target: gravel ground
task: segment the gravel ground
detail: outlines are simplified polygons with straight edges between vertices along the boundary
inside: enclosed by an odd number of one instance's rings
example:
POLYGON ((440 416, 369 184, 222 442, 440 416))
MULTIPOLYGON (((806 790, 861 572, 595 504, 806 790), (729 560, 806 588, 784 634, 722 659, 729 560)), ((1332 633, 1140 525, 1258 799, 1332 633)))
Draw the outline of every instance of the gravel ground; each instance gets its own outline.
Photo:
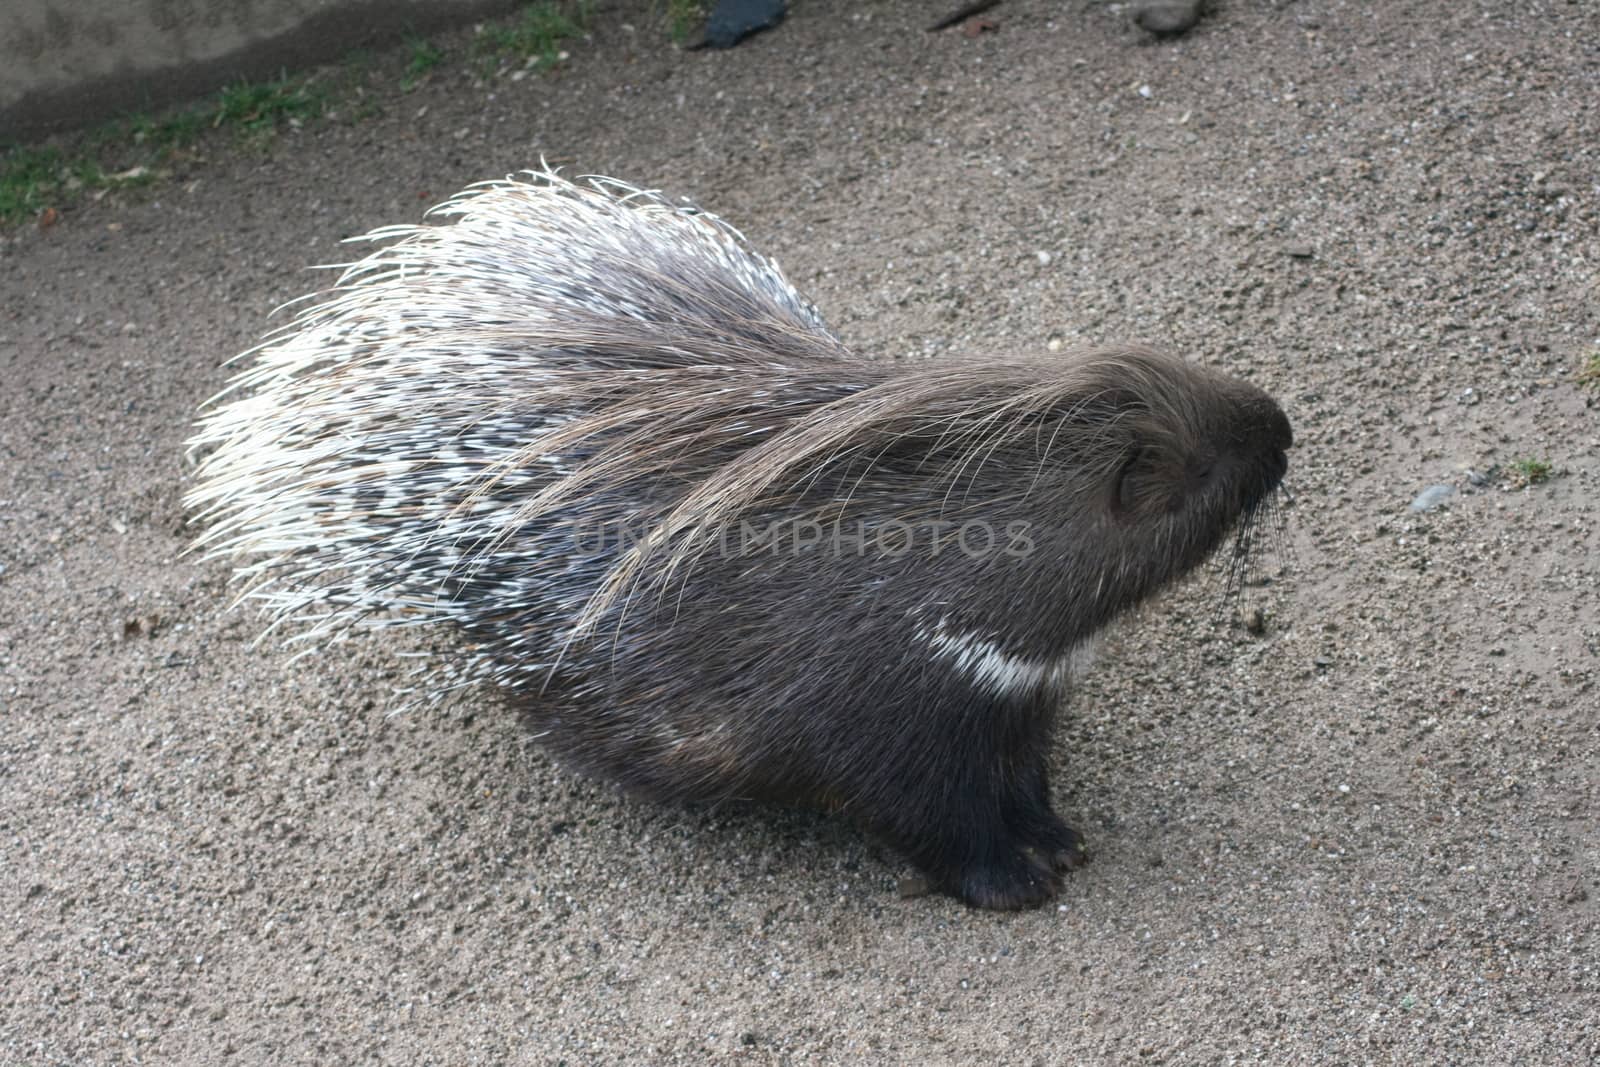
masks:
POLYGON ((1225 2, 1187 38, 1152 45, 1116 5, 1007 0, 983 36, 922 32, 944 4, 799 1, 783 26, 728 53, 679 53, 607 6, 557 73, 477 85, 462 66, 254 150, 220 140, 155 190, 109 197, 0 238, 0 899, 0 1063, 403 1063, 1579 1063, 1600 1057, 1600 578, 1600 398, 1573 378, 1600 342, 1600 8, 1591 2, 1225 2), (1004 916, 894 891, 907 865, 847 825, 801 812, 676 810, 631 801, 555 767, 487 697, 394 714, 409 646, 387 636, 350 642, 293 662, 229 601, 226 566, 183 557, 184 443, 196 406, 226 380, 220 362, 263 332, 269 310, 317 283, 302 265, 341 259, 338 238, 417 215, 464 183, 534 164, 539 158, 686 193, 744 228, 866 356, 907 358, 1132 338, 1175 348, 1254 380, 1280 398, 1295 424, 1289 542, 1246 598, 1261 633, 1216 621, 1217 582, 1195 581, 1116 629, 1070 703, 1055 757, 1060 808, 1096 851, 1052 907, 1004 916), (1433 484, 1458 490, 1436 511, 1408 509, 1433 484), (1548 460, 1548 481, 1520 485, 1516 461, 1548 460))

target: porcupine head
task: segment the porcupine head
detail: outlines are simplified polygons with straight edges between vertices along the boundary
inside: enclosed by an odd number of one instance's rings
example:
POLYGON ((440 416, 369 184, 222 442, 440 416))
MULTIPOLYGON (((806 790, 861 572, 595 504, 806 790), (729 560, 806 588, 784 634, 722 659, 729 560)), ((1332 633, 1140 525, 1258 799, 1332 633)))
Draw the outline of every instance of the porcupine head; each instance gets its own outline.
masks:
POLYGON ((238 560, 251 598, 314 641, 364 627, 441 624, 458 635, 428 684, 437 692, 478 682, 500 687, 528 714, 535 736, 565 763, 666 801, 772 800, 837 810, 900 849, 934 886, 981 907, 1037 905, 1083 857, 1082 840, 1051 808, 1047 770, 1052 725, 1076 660, 1103 626, 1201 564, 1231 537, 1236 565, 1273 505, 1292 437, 1284 412, 1258 388, 1192 362, 1135 345, 1009 359, 984 354, 936 362, 868 360, 852 356, 778 270, 719 219, 602 178, 576 184, 545 171, 473 187, 434 211, 434 223, 370 233, 379 246, 259 347, 225 394, 209 405, 192 444, 204 457, 187 500, 205 526, 199 545, 238 560))

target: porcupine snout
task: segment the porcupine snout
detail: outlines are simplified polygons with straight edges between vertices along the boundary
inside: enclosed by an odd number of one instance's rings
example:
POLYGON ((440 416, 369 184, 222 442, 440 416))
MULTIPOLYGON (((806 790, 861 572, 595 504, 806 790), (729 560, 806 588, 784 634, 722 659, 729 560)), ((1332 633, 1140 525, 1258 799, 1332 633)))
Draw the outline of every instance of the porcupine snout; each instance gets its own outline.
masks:
POLYGON ((1267 394, 1244 382, 1230 382, 1237 392, 1233 399, 1235 432, 1226 436, 1231 446, 1218 458, 1224 462, 1237 465, 1245 476, 1238 480, 1242 494, 1239 504, 1242 511, 1252 510, 1279 487, 1288 469, 1288 451, 1293 445, 1293 429, 1283 409, 1267 394))

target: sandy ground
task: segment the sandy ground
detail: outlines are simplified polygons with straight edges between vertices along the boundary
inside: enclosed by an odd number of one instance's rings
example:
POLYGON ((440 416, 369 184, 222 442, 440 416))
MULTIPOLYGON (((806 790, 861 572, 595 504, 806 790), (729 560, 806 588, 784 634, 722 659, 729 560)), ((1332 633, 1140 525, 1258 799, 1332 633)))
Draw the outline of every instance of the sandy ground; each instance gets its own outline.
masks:
POLYGON ((366 117, 311 126, 264 153, 215 142, 208 159, 155 190, 109 198, 0 240, 0 1063, 405 1063, 1580 1063, 1600 1056, 1600 534, 1600 406, 1571 376, 1600 342, 1600 8, 1591 3, 1230 1, 1186 40, 1149 45, 1113 5, 1007 1, 992 35, 925 34, 933 5, 806 0, 782 27, 727 54, 678 53, 606 9, 560 73, 477 87, 458 65, 417 91, 369 100, 366 117), (462 184, 534 163, 540 157, 689 194, 746 229, 865 355, 911 357, 1136 338, 1192 353, 1267 386, 1296 422, 1290 546, 1281 577, 1247 592, 1267 620, 1260 636, 1214 622, 1216 588, 1197 581, 1118 628, 1068 708, 1055 760, 1060 807, 1096 851, 1053 907, 1004 916, 894 891, 907 865, 848 826, 797 812, 678 811, 626 800, 553 766, 486 697, 392 715, 406 645, 383 637, 350 642, 294 663, 229 602, 226 566, 184 558, 183 445, 196 406, 226 380, 220 362, 261 334, 270 308, 314 286, 303 265, 340 259, 338 238, 417 215, 462 184), (1509 465, 1533 456, 1554 464, 1550 482, 1513 487, 1509 465), (1459 488, 1445 509, 1416 515, 1410 499, 1435 482, 1459 488))

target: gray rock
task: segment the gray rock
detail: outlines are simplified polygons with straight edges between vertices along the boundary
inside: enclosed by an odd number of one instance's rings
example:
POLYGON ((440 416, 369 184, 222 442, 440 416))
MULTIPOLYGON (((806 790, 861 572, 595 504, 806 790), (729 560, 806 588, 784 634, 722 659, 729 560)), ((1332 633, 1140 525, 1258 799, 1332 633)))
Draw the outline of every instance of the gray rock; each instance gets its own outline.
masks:
POLYGON ((1431 511, 1445 502, 1456 493, 1455 487, 1444 484, 1437 484, 1428 487, 1415 497, 1410 504, 1410 510, 1417 512, 1431 511))
POLYGON ((785 17, 787 0, 720 0, 707 20, 702 41, 694 47, 731 48, 749 35, 777 25, 785 17))
POLYGON ((1148 0, 1134 5, 1131 15, 1133 22, 1142 29, 1156 36, 1175 36, 1183 34, 1196 25, 1202 14, 1205 0, 1148 0))

